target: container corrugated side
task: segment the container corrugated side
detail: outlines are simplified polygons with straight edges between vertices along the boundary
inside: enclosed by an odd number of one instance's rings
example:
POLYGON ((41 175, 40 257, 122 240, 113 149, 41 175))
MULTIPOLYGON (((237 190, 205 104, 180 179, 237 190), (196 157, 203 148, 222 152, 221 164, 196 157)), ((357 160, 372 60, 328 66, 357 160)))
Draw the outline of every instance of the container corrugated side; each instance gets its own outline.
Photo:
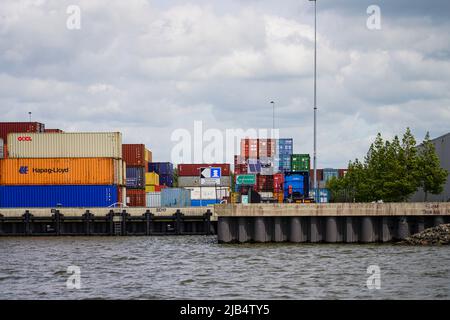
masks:
POLYGON ((146 166, 147 163, 146 158, 146 149, 144 144, 123 144, 122 147, 122 153, 123 159, 127 164, 129 166, 146 166))
POLYGON ((123 185, 122 165, 120 160, 108 158, 56 158, 58 159, 44 158, 11 159, 3 159, 0 163, 0 184, 5 185, 107 185, 112 184, 119 185, 123 185))
POLYGON ((3 159, 4 157, 4 143, 2 138, 0 138, 0 159, 3 159))
POLYGON ((146 203, 147 207, 156 208, 162 207, 161 206, 161 192, 146 192, 146 203))
POLYGON ((127 187, 126 194, 126 202, 127 206, 134 207, 146 207, 146 195, 145 190, 141 189, 128 189, 127 187))
POLYGON ((191 200, 191 191, 183 188, 165 188, 161 190, 161 206, 164 207, 186 207, 190 206, 191 200))
POLYGON ((157 173, 153 172, 146 172, 145 175, 145 184, 146 186, 150 185, 154 186, 155 185, 159 185, 159 176, 157 173))
MULTIPOLYGON (((201 184, 200 177, 194 176, 179 176, 178 179, 178 187, 199 187, 201 184)), ((220 183, 217 184, 217 186, 222 187, 230 187, 231 185, 231 176, 222 176, 220 179, 220 183)), ((201 185, 204 186, 208 186, 206 185, 201 185)))
POLYGON ((230 188, 226 187, 226 188, 204 187, 186 187, 186 189, 191 190, 191 199, 222 199, 226 197, 230 196, 230 188))
POLYGON ((219 204, 220 202, 220 200, 211 199, 207 200, 205 199, 201 200, 197 199, 192 199, 190 205, 193 207, 199 207, 210 206, 215 204, 219 204))
POLYGON ((94 185, 90 186, 74 185, 61 186, 55 185, 48 185, 44 186, 0 186, 0 207, 14 208, 52 207, 62 206, 63 207, 107 207, 118 202, 118 187, 113 185, 94 185))
POLYGON ((126 172, 126 184, 127 188, 136 188, 143 189, 145 186, 145 167, 128 167, 127 165, 126 172))
POLYGON ((28 133, 24 134, 18 133, 14 133, 7 135, 10 141, 9 150, 9 158, 99 158, 99 157, 122 159, 122 137, 121 133, 115 132, 105 132, 103 133, 28 133))

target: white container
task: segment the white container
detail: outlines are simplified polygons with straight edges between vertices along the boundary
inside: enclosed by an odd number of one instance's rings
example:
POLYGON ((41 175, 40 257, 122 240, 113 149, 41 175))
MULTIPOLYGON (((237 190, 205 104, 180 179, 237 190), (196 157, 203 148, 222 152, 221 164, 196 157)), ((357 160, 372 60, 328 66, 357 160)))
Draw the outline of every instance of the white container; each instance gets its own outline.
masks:
POLYGON ((185 189, 187 189, 191 190, 191 199, 196 200, 202 199, 203 200, 212 200, 216 199, 220 200, 224 197, 228 197, 230 194, 230 188, 226 187, 216 187, 218 188, 212 187, 185 187, 185 189), (200 193, 200 188, 201 190, 201 196, 200 193))
POLYGON ((122 159, 122 137, 121 133, 115 132, 106 132, 104 133, 12 133, 8 135, 9 146, 8 146, 10 158, 83 158, 100 157, 122 159))
POLYGON ((260 194, 261 198, 266 199, 272 199, 273 197, 273 192, 259 192, 259 196, 260 194))
POLYGON ((146 203, 147 207, 156 208, 162 207, 161 206, 161 192, 150 192, 146 193, 146 203))
MULTIPOLYGON (((179 176, 178 179, 178 187, 199 187, 201 182, 200 177, 196 176, 179 176)), ((217 184, 217 186, 224 187, 231 187, 231 176, 222 176, 220 179, 220 183, 217 184)), ((202 185, 203 188, 203 186, 208 187, 206 186, 211 186, 211 184, 208 185, 202 185)))

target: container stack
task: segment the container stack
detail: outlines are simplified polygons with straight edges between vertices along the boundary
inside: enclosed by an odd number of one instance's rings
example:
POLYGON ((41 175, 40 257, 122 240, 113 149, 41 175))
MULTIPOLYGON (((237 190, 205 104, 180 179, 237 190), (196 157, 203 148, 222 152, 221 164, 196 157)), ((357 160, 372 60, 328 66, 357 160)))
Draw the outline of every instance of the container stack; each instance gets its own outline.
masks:
POLYGON ((173 187, 174 178, 173 173, 174 175, 173 164, 169 162, 149 162, 148 165, 148 172, 153 172, 158 174, 159 178, 159 185, 163 187, 169 187, 169 188, 173 187))
POLYGON ((105 207, 112 206, 123 199, 124 191, 124 167, 122 159, 122 138, 121 133, 10 133, 7 137, 9 153, 8 158, 0 160, 0 207, 105 207))
POLYGON ((291 171, 291 156, 293 153, 293 139, 291 138, 284 138, 282 139, 278 139, 276 149, 277 151, 275 159, 276 159, 275 162, 277 166, 277 172, 287 172, 291 171))
POLYGON ((190 206, 205 206, 220 203, 224 198, 228 198, 230 195, 231 187, 230 164, 216 164, 178 164, 178 186, 190 190, 191 194, 191 199, 190 206), (211 168, 220 168, 220 178, 211 178, 211 168), (205 168, 206 170, 206 176, 201 176, 205 168))
MULTIPOLYGON (((148 170, 147 162, 151 161, 152 154, 145 146, 144 144, 122 144, 123 158, 126 164, 126 205, 132 207, 146 207, 146 187, 147 183, 146 181, 148 170)), ((151 183, 155 181, 148 181, 151 183)))

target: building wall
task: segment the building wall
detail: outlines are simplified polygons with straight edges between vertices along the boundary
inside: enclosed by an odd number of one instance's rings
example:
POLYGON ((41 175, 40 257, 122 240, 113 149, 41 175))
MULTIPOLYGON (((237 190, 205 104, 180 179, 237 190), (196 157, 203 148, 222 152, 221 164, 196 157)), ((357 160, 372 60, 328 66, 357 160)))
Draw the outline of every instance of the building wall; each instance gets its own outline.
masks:
MULTIPOLYGON (((435 146, 437 155, 439 156, 441 162, 441 166, 445 169, 450 172, 450 133, 432 140, 435 146)), ((432 202, 434 201, 439 202, 446 201, 450 201, 450 174, 444 187, 444 191, 438 195, 428 194, 428 201, 432 202)), ((411 197, 410 202, 424 202, 424 194, 423 190, 420 190, 411 197)))

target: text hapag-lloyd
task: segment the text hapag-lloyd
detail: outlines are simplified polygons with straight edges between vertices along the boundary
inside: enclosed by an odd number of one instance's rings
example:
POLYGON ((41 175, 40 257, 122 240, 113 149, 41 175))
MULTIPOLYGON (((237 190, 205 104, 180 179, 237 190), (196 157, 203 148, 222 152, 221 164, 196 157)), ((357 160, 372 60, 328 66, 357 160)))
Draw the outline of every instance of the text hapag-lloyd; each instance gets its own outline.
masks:
POLYGON ((54 173, 58 173, 62 174, 69 173, 69 168, 33 168, 32 171, 34 173, 42 174, 43 173, 53 174, 54 173))

